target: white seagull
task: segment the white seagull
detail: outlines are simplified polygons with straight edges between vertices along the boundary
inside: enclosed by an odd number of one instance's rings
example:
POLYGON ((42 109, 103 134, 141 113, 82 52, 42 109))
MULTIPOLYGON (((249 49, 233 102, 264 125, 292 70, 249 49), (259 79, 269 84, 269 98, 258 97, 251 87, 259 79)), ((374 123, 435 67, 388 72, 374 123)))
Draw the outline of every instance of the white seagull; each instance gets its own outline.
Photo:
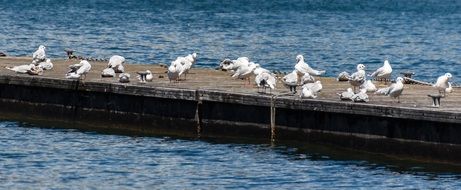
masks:
POLYGON ((360 89, 366 89, 367 92, 375 92, 377 89, 375 85, 373 84, 371 80, 367 80, 365 83, 360 86, 360 89))
POLYGON ((26 65, 22 65, 11 67, 4 67, 7 69, 13 71, 17 73, 25 74, 30 70, 32 70, 30 69, 36 65, 32 64, 28 64, 26 65))
POLYGON ((37 50, 33 53, 32 60, 32 64, 37 65, 41 62, 44 62, 46 58, 46 54, 45 51, 46 47, 44 45, 40 45, 37 50))
POLYGON ((286 75, 282 78, 283 85, 290 89, 290 92, 296 93, 296 88, 298 84, 297 85, 298 79, 298 74, 296 70, 293 70, 292 72, 286 75))
POLYGON ((113 68, 106 68, 101 72, 101 76, 104 77, 115 77, 116 73, 115 75, 115 72, 113 68))
POLYGON ((66 78, 71 79, 80 79, 83 75, 83 79, 85 79, 87 74, 90 70, 91 69, 91 65, 88 61, 84 60, 83 59, 80 63, 69 66, 70 70, 71 69, 65 76, 66 78))
POLYGON ((46 61, 44 62, 40 62, 39 65, 40 66, 45 70, 51 70, 53 68, 53 64, 50 59, 46 59, 46 61))
POLYGON ((354 96, 355 95, 352 89, 353 88, 348 88, 345 92, 339 93, 338 94, 340 98, 340 100, 352 100, 352 96, 354 96))
POLYGON ((367 90, 365 89, 361 89, 359 93, 355 94, 351 97, 351 100, 355 102, 368 102, 369 100, 369 98, 367 94, 366 95, 367 90))
POLYGON ((315 78, 308 73, 305 73, 301 78, 301 85, 308 84, 306 83, 311 83, 315 82, 315 78))
POLYGON ((123 63, 125 62, 125 58, 121 56, 117 55, 114 55, 109 59, 108 68, 112 68, 117 73, 122 73, 124 72, 124 68, 123 63))
POLYGON ((389 87, 379 89, 374 93, 376 94, 385 95, 389 96, 393 98, 397 98, 398 99, 398 103, 400 103, 400 98, 399 98, 403 91, 404 87, 403 83, 403 79, 402 77, 398 77, 396 80, 396 83, 391 84, 389 87))
POLYGON ((443 94, 445 97, 447 89, 451 86, 449 82, 449 81, 452 77, 451 73, 447 73, 439 77, 438 78, 436 82, 433 86, 434 87, 439 91, 439 94, 443 94))
POLYGON ((174 81, 178 81, 180 75, 178 74, 183 70, 182 68, 182 64, 180 62, 176 61, 172 61, 171 65, 168 68, 168 72, 167 74, 170 81, 171 83, 172 79, 174 81))
POLYGON ((313 83, 308 83, 303 85, 302 87, 303 89, 305 88, 309 88, 316 96, 323 88, 323 87, 320 81, 317 81, 313 83))
POLYGON ((255 76, 255 81, 258 87, 258 91, 261 86, 264 90, 265 93, 266 89, 266 88, 270 88, 270 90, 271 90, 275 89, 276 85, 276 78, 271 74, 266 72, 262 72, 255 76))
POLYGON ((249 84, 250 83, 250 79, 253 72, 259 65, 259 64, 250 63, 248 64, 243 64, 239 67, 238 68, 235 72, 232 77, 234 78, 243 79, 248 79, 249 84))
POLYGON ((390 80, 391 75, 392 71, 392 68, 388 60, 386 59, 383 66, 379 68, 370 75, 373 78, 379 80, 386 80, 384 81, 390 80))
POLYGON ((307 73, 311 75, 318 76, 323 74, 326 72, 323 70, 316 70, 312 68, 306 63, 305 64, 304 57, 301 55, 299 55, 296 57, 297 63, 295 66, 296 71, 297 70, 300 75, 307 73))
POLYGON ((313 99, 315 99, 317 97, 313 91, 309 88, 306 87, 305 89, 303 86, 300 96, 300 98, 313 99))
POLYGON ((365 69, 365 65, 361 64, 358 64, 357 67, 357 71, 351 75, 349 79, 349 83, 353 86, 354 90, 354 92, 356 91, 356 87, 358 87, 362 85, 366 80, 365 69))

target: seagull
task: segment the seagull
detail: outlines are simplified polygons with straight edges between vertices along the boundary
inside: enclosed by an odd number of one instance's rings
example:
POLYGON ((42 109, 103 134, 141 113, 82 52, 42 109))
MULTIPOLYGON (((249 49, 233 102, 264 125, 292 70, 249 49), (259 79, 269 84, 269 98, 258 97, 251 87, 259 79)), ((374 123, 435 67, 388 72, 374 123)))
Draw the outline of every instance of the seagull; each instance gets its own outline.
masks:
POLYGON ((32 75, 42 75, 44 70, 43 69, 40 65, 36 66, 36 65, 31 64, 32 66, 28 71, 27 69, 27 74, 32 75))
POLYGON ((379 68, 374 72, 370 75, 373 78, 378 80, 382 80, 384 79, 386 81, 390 79, 392 71, 392 68, 388 60, 386 59, 383 66, 379 68))
POLYGON ((400 98, 399 98, 402 93, 403 89, 403 79, 402 77, 398 77, 396 80, 396 83, 391 84, 389 87, 378 89, 375 93, 375 94, 386 95, 391 97, 396 98, 398 99, 398 103, 400 103, 400 98))
POLYGON ((276 85, 276 78, 272 74, 265 72, 263 72, 255 76, 255 81, 258 87, 258 91, 260 86, 261 87, 266 91, 266 88, 270 88, 270 90, 271 90, 275 89, 276 85))
POLYGON ((311 83, 315 82, 315 78, 308 73, 306 73, 302 76, 301 81, 301 85, 308 84, 306 83, 311 83))
POLYGON ((250 83, 250 79, 253 72, 259 65, 259 64, 250 63, 246 65, 244 64, 239 67, 238 68, 232 76, 232 78, 244 79, 248 79, 249 84, 250 83))
POLYGON ((290 89, 290 92, 296 93, 296 90, 298 78, 298 74, 296 70, 292 70, 294 71, 286 75, 282 78, 283 85, 290 89))
POLYGON ((130 74, 128 73, 123 73, 119 74, 119 82, 124 83, 129 83, 130 81, 130 74))
POLYGON ((360 86, 360 89, 366 89, 367 92, 375 92, 377 89, 375 85, 373 84, 371 80, 367 80, 365 83, 360 86))
POLYGON ((192 63, 192 65, 194 65, 196 61, 197 57, 197 53, 193 52, 195 53, 189 54, 185 57, 186 60, 192 63))
POLYGON ((36 65, 32 64, 29 64, 27 65, 22 65, 11 67, 4 67, 7 69, 13 71, 17 73, 26 74, 28 71, 29 70, 36 65))
POLYGON ((296 60, 297 60, 297 64, 295 65, 295 69, 297 70, 299 74, 303 74, 307 73, 311 75, 318 76, 323 74, 326 72, 323 70, 319 71, 312 68, 306 63, 305 64, 304 57, 301 55, 297 55, 296 60))
POLYGON ((125 62, 125 58, 121 56, 117 55, 114 55, 109 59, 108 68, 113 68, 116 73, 122 73, 124 72, 124 68, 123 63, 125 62))
POLYGON ((153 80, 153 75, 151 71, 150 70, 146 70, 147 74, 145 80, 149 82, 152 82, 153 80))
POLYGON ((367 93, 366 95, 367 90, 365 89, 361 89, 359 93, 355 94, 351 97, 351 100, 354 102, 368 102, 369 100, 367 93))
POLYGON ((178 81, 180 75, 179 74, 182 70, 182 65, 181 63, 176 61, 172 61, 171 65, 168 68, 168 72, 167 74, 170 81, 171 83, 172 79, 174 81, 178 81))
POLYGON ((46 61, 44 62, 40 62, 39 65, 40 66, 44 69, 42 70, 51 70, 53 68, 53 64, 50 59, 46 59, 46 61))
POLYGON ((337 81, 348 81, 350 77, 350 74, 348 72, 344 71, 340 73, 337 78, 337 81))
MULTIPOLYGON (((256 76, 262 73, 267 73, 271 74, 272 73, 268 70, 264 68, 263 68, 258 64, 256 64, 256 68, 254 69, 253 74, 256 76)), ((250 62, 250 64, 254 64, 256 63, 250 62)))
POLYGON ((303 85, 302 87, 303 89, 305 88, 309 88, 315 95, 321 91, 323 87, 320 81, 317 81, 313 83, 308 83, 303 85))
POLYGON ((448 82, 448 85, 449 87, 445 89, 445 93, 452 93, 453 92, 453 88, 451 82, 448 82))
POLYGON ((303 86, 300 96, 300 98, 313 99, 315 99, 317 97, 312 91, 310 88, 304 88, 303 86))
POLYGON ((250 64, 249 58, 247 57, 240 57, 236 60, 232 60, 228 59, 223 60, 220 65, 221 69, 234 71, 238 69, 239 67, 243 65, 247 65, 250 64))
POLYGON ((104 77, 115 77, 116 73, 115 75, 115 72, 113 68, 106 68, 101 72, 101 76, 104 77))
POLYGON ((436 82, 433 86, 434 87, 439 91, 439 95, 440 94, 442 94, 442 92, 444 97, 446 94, 446 89, 450 87, 449 81, 452 77, 451 73, 447 73, 439 77, 438 78, 436 82))
POLYGON ((354 90, 354 92, 356 91, 356 87, 358 87, 362 85, 365 81, 366 79, 365 70, 365 66, 362 64, 358 64, 357 67, 357 72, 353 73, 350 77, 349 79, 349 83, 353 86, 354 90))
POLYGON ((37 50, 33 53, 32 60, 32 64, 37 65, 38 65, 38 63, 45 61, 46 57, 45 49, 46 49, 44 45, 40 45, 37 50))
POLYGON ((348 88, 347 91, 340 93, 338 93, 338 94, 340 98, 340 100, 352 100, 352 97, 355 95, 352 89, 353 88, 348 88))
POLYGON ((90 70, 91 69, 91 65, 88 61, 84 60, 83 59, 80 63, 69 66, 69 67, 71 70, 66 74, 66 78, 71 79, 80 79, 82 75, 84 76, 83 79, 85 79, 87 74, 90 70))

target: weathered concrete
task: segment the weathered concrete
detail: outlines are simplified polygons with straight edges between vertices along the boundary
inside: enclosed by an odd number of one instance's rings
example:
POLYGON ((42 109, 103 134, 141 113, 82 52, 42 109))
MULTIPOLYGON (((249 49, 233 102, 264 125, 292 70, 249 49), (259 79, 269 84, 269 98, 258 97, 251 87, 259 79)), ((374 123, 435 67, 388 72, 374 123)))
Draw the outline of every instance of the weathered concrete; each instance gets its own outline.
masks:
MULTIPOLYGON (((100 72, 107 63, 95 62, 91 71, 85 81, 63 79, 67 65, 76 63, 76 60, 54 60, 55 68, 41 76, 32 76, 14 73, 5 69, 0 69, 0 109, 4 116, 14 113, 21 114, 23 118, 45 118, 69 123, 70 127, 80 128, 91 123, 94 128, 109 130, 122 130, 145 134, 151 133, 174 134, 190 136, 214 137, 225 136, 260 138, 271 139, 271 105, 275 105, 275 140, 295 140, 303 142, 314 142, 337 145, 375 152, 409 156, 418 159, 460 163, 461 159, 461 140, 457 137, 461 136, 461 95, 457 90, 442 100, 442 108, 432 108, 430 99, 426 95, 437 91, 428 86, 406 85, 400 104, 388 97, 370 95, 370 103, 341 102, 335 94, 347 88, 349 84, 337 82, 330 78, 321 78, 324 89, 317 100, 301 100, 296 96, 282 95, 287 91, 280 83, 273 95, 257 93, 257 89, 252 86, 242 87, 244 81, 231 79, 225 72, 206 69, 193 69, 186 80, 179 83, 170 83, 166 77, 166 69, 156 65, 128 65, 126 70, 134 76, 135 72, 150 69, 154 74, 154 82, 142 84, 133 78, 131 83, 125 84, 120 83, 114 78, 100 78, 100 72)), ((24 64, 30 62, 28 58, 0 58, 0 67, 24 64)))

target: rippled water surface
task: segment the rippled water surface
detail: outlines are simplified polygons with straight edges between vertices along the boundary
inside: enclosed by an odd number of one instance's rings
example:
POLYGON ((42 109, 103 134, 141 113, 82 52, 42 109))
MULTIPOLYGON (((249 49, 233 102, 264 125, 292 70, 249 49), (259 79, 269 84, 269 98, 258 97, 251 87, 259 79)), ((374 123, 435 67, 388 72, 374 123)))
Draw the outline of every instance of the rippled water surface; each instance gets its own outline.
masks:
POLYGON ((114 0, 70 0, 65 2, 56 0, 18 0, 12 1, 0 0, 0 50, 12 55, 30 55, 41 44, 48 45, 49 54, 55 57, 64 57, 64 48, 73 48, 81 55, 104 58, 116 54, 124 55, 130 62, 143 63, 168 63, 177 56, 195 51, 199 53, 198 65, 206 67, 215 67, 224 57, 235 58, 239 56, 246 56, 268 68, 286 71, 292 70, 296 54, 304 54, 308 63, 315 67, 327 69, 327 75, 335 76, 342 70, 353 71, 357 63, 365 63, 369 71, 378 68, 385 58, 389 58, 394 67, 396 75, 400 72, 410 70, 417 73, 417 78, 432 81, 445 72, 451 72, 456 82, 461 73, 461 1, 410 0, 250 0, 216 1, 212 0, 192 1, 173 0, 163 1, 129 0, 121 2, 114 0))
POLYGON ((418 166, 402 170, 391 164, 378 164, 362 160, 334 158, 327 154, 283 146, 271 146, 267 144, 241 143, 212 140, 204 141, 172 138, 168 137, 134 137, 103 134, 66 129, 56 129, 42 128, 24 123, 1 121, 0 126, 0 189, 60 188, 84 189, 88 188, 111 189, 141 188, 148 189, 218 189, 227 188, 250 189, 300 189, 323 188, 379 189, 388 188, 416 188, 420 189, 439 188, 443 189, 450 188, 457 189, 461 188, 461 175, 456 173, 442 172, 426 172, 421 170, 425 166, 418 166))

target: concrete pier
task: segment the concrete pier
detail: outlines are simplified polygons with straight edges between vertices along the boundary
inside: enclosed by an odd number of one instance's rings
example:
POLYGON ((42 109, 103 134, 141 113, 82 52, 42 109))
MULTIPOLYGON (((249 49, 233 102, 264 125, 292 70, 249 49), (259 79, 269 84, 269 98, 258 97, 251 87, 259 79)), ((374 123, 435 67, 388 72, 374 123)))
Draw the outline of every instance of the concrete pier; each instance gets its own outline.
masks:
MULTIPOLYGON (((406 85, 400 103, 388 97, 370 94, 370 103, 357 103, 340 101, 336 93, 344 91, 350 85, 346 82, 337 82, 332 78, 320 78, 324 88, 316 100, 302 100, 298 96, 286 95, 287 89, 279 82, 273 94, 260 94, 253 84, 244 86, 244 81, 232 79, 226 72, 209 69, 193 68, 185 81, 170 83, 166 75, 166 69, 156 65, 128 64, 125 69, 132 75, 131 83, 119 83, 117 78, 101 78, 100 73, 107 63, 103 62, 92 62, 92 70, 84 81, 71 80, 63 78, 68 66, 79 60, 53 60, 54 69, 41 76, 32 76, 25 74, 17 74, 3 67, 30 63, 30 58, 5 57, 0 59, 0 108, 3 118, 11 118, 61 122, 73 128, 83 128, 87 127, 106 130, 119 130, 143 134, 156 133, 206 137, 240 137, 282 140, 295 140, 301 142, 312 142, 335 145, 378 153, 409 157, 426 161, 447 162, 457 164, 461 163, 461 94, 457 89, 442 100, 442 107, 432 108, 432 100, 426 95, 438 92, 429 86, 413 85, 406 85), (135 72, 150 69, 154 74, 154 81, 143 84, 137 81, 135 72)), ((379 83, 379 87, 384 87, 384 83, 379 83)))

